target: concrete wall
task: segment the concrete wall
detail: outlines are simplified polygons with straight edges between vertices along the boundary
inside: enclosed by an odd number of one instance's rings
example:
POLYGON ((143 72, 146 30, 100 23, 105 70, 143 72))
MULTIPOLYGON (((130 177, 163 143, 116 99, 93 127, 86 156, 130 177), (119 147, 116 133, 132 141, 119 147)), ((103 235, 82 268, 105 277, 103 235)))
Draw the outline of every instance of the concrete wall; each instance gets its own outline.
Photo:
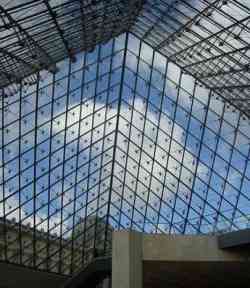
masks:
POLYGON ((216 277, 213 267, 218 267, 218 273, 224 277, 228 271, 244 271, 242 277, 249 281, 250 279, 250 251, 242 250, 235 250, 229 251, 220 249, 218 245, 218 240, 216 236, 195 236, 173 235, 153 235, 143 234, 136 232, 120 231, 113 234, 112 276, 112 288, 124 288, 167 287, 166 284, 172 287, 186 287, 184 286, 177 286, 177 283, 183 274, 182 269, 190 270, 193 278, 189 279, 191 284, 196 277, 204 287, 214 287, 204 285, 209 282, 214 284, 216 277), (172 278, 172 282, 167 284, 167 279, 172 278), (172 277, 167 277, 165 273, 171 273, 172 277), (164 285, 161 287, 161 281, 165 281, 164 285), (157 285, 152 279, 159 282, 157 285), (151 283, 148 286, 144 283, 151 283), (146 270, 148 275, 144 275, 146 270), (160 271, 158 276, 156 271, 160 271), (175 283, 176 285, 172 285, 171 283, 175 283), (143 279, 148 276, 148 279, 143 279))
POLYGON ((246 261, 250 259, 250 250, 247 254, 244 250, 244 252, 234 251, 220 250, 218 244, 218 240, 216 236, 196 236, 174 235, 142 235, 142 248, 143 260, 154 261, 204 261, 208 262, 219 261, 246 261))
POLYGON ((113 232, 112 267, 112 287, 127 288, 142 288, 142 250, 141 235, 138 233, 130 233, 124 231, 124 232, 113 232))

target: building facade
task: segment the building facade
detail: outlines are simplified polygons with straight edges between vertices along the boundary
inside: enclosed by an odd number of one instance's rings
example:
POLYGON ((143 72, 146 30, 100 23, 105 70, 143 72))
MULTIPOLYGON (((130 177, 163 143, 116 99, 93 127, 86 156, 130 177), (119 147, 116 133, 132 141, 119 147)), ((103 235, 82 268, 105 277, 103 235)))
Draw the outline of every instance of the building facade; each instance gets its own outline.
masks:
POLYGON ((15 219, 5 221, 1 218, 0 225, 0 260, 9 262, 15 264, 19 264, 30 267, 57 273, 69 274, 73 271, 77 271, 81 269, 83 263, 85 266, 95 258, 110 253, 111 248, 112 234, 113 228, 108 224, 108 234, 105 233, 106 221, 95 216, 89 216, 76 225, 71 237, 60 239, 57 234, 51 235, 44 231, 35 230, 35 238, 34 235, 34 229, 29 225, 21 225, 17 224, 15 219), (5 244, 9 248, 5 249, 5 244))

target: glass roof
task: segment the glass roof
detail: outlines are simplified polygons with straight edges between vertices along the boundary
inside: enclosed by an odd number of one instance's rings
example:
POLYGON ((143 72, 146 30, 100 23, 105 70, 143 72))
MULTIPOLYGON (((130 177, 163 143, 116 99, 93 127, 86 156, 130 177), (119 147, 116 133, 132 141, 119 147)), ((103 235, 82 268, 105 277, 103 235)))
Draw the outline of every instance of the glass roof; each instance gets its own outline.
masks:
POLYGON ((0 56, 1 70, 0 87, 8 84, 11 82, 19 82, 22 77, 43 69, 55 71, 54 63, 68 57, 74 59, 74 54, 81 50, 90 51, 94 49, 97 44, 105 42, 127 30, 133 23, 141 8, 142 0, 124 1, 117 0, 101 1, 84 0, 80 1, 59 0, 2 0, 0 6, 0 56))
MULTIPOLYGON (((250 68, 249 64, 250 54, 250 5, 248 0, 132 0, 128 1, 118 0, 107 1, 103 0, 11 0, 2 0, 0 7, 0 57, 1 69, 0 88, 12 82, 19 83, 22 78, 42 69, 56 71, 55 63, 68 57, 74 59, 74 54, 80 51, 92 51, 97 44, 106 42, 112 38, 126 31, 130 32, 147 43, 155 50, 165 55, 185 71, 196 78, 207 87, 212 89, 222 96, 228 102, 233 104, 250 117, 250 101, 249 94, 250 68)), ((28 82, 33 83, 35 79, 31 78, 28 82)))
MULTIPOLYGON (((43 43, 50 46, 52 50, 33 42, 34 36, 26 36, 35 46, 24 45, 18 53, 0 48, 0 66, 5 84, 16 82, 0 89, 0 260, 63 274, 73 274, 89 262, 89 255, 109 253, 110 247, 110 230, 131 229, 148 233, 197 234, 222 233, 228 231, 243 229, 250 226, 250 141, 249 137, 250 125, 247 110, 247 102, 227 100, 229 90, 231 97, 246 98, 248 70, 238 70, 237 66, 248 63, 249 44, 244 41, 244 49, 230 48, 224 34, 214 29, 218 13, 224 15, 229 7, 234 8, 229 17, 236 17, 236 11, 244 23, 249 6, 248 1, 130 1, 138 10, 139 16, 131 15, 131 32, 121 33, 125 27, 116 28, 120 31, 85 48, 71 39, 68 43, 76 44, 76 51, 70 55, 66 53, 60 33, 54 31, 60 41, 55 44, 45 39, 43 43), (4 65, 7 55, 21 69, 27 68, 19 79, 5 77, 12 73, 12 66, 4 65), (202 79, 201 74, 210 73, 212 68, 215 74, 209 81, 202 79), (244 85, 239 89, 216 89, 222 85, 235 86, 244 85), (47 66, 33 66, 42 59, 46 62, 47 66), (35 58, 28 55, 36 48, 39 52, 35 58), (20 55, 27 58, 28 65, 19 60, 20 55), (223 45, 217 43, 217 36, 223 41, 223 45), (207 52, 202 43, 211 50, 207 52), (202 21, 211 22, 211 26, 202 21)), ((19 10, 28 14, 27 6, 46 7, 47 1, 24 1, 4 1, 1 15, 19 10)), ((66 1, 58 3, 53 0, 48 2, 52 8, 67 5, 79 5, 84 2, 90 6, 106 1, 66 1)), ((233 21, 219 25, 244 27, 233 21)), ((15 45, 9 41, 0 43, 14 49, 15 45)), ((0 27, 0 39, 4 34, 6 27, 0 27)), ((126 6, 123 1, 112 1, 114 7, 119 3, 126 6)), ((248 29, 239 31, 240 40, 248 29)), ((35 11, 32 7, 31 18, 35 15, 35 11)))
POLYGON ((157 0, 155 1, 146 1, 142 11, 137 19, 136 24, 132 27, 131 31, 143 40, 150 44, 155 50, 159 51, 176 63, 185 71, 192 75, 201 82, 223 96, 228 102, 233 103, 249 115, 250 65, 250 2, 247 0, 193 0, 189 1, 183 0, 179 1, 173 0, 157 0))

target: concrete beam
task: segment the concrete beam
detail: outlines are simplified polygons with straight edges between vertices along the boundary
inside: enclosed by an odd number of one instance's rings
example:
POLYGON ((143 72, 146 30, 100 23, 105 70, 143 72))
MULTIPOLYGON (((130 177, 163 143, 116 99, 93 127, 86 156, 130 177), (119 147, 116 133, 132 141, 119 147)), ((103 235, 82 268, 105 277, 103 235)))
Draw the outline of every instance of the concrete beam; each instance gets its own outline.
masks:
POLYGON ((218 244, 220 249, 233 248, 243 248, 246 246, 250 246, 250 229, 246 229, 244 230, 236 231, 229 233, 228 233, 221 235, 218 236, 218 244))
POLYGON ((250 258, 250 251, 223 250, 219 248, 218 239, 216 236, 201 236, 179 235, 148 235, 144 234, 142 239, 143 247, 143 260, 154 261, 196 261, 217 262, 240 261, 248 261, 250 258))
POLYGON ((113 233, 112 264, 112 287, 117 288, 142 288, 142 283, 143 279, 142 272, 142 234, 135 232, 129 232, 123 231, 113 233))

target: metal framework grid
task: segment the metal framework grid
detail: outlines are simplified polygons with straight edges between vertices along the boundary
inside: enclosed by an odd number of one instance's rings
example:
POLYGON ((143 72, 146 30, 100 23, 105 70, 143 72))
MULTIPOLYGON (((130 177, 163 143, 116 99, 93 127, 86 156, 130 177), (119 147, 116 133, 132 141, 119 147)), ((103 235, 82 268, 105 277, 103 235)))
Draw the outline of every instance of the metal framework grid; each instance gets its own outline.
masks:
MULTIPOLYGON (((105 42, 127 30, 133 23, 141 8, 142 0, 125 1, 115 0, 108 1, 76 0, 72 1, 64 0, 22 0, 16 1, 2 0, 0 6, 0 50, 1 76, 0 87, 4 86, 12 82, 19 83, 22 78, 42 69, 55 70, 54 64, 59 61, 67 57, 74 59, 74 54, 82 50, 89 51, 93 50, 97 44, 105 42)), ((30 79, 29 83, 35 82, 30 79)))
MULTIPOLYGON (((214 13, 222 11, 229 5, 243 5, 244 1, 194 1, 201 4, 202 13, 190 14, 189 20, 180 18, 176 10, 188 12, 185 1, 160 1, 146 1, 131 33, 125 33, 93 48, 89 52, 67 55, 64 50, 59 58, 70 57, 57 64, 56 73, 50 73, 43 70, 29 76, 31 80, 27 86, 27 79, 22 80, 16 88, 9 86, 1 89, 0 124, 0 213, 1 221, 0 260, 63 274, 73 274, 89 262, 88 254, 105 253, 110 250, 110 229, 130 229, 152 233, 203 234, 243 229, 249 225, 250 205, 249 185, 250 181, 250 160, 249 121, 244 110, 236 101, 232 107, 226 99, 228 89, 216 89, 222 85, 236 86, 234 77, 226 72, 223 77, 213 76, 211 82, 203 79, 193 72, 210 73, 212 69, 230 69, 221 63, 233 66, 226 57, 233 56, 238 64, 248 53, 247 47, 243 58, 236 56, 243 51, 226 54, 207 55, 198 40, 194 38, 186 39, 186 34, 195 33, 203 37, 202 33, 192 29, 210 28, 203 21, 215 21, 214 13), (175 44, 167 45, 166 28, 171 29, 170 20, 175 19, 175 30, 182 34, 174 40, 175 44), (185 26, 185 31, 178 30, 177 19, 185 26), (184 58, 184 48, 194 56, 184 58), (163 31, 165 39, 154 40, 163 31), (190 61, 196 61, 190 71, 187 66, 190 61), (201 72, 200 58, 204 59, 201 72), (181 57, 173 56, 178 50, 181 57), (168 7, 169 12, 159 13, 168 7), (175 52, 169 52, 170 46, 175 52)), ((236 71, 235 77, 241 76, 237 83, 248 77, 248 71, 236 71)), ((246 97, 243 89, 231 89, 230 97, 238 91, 237 97, 246 97)), ((216 44, 207 38, 206 45, 212 45, 211 54, 218 50, 216 44)), ((221 52, 230 43, 218 34, 224 45, 218 45, 221 52)), ((78 3, 82 1, 65 1, 65 5, 78 3)), ((57 52, 66 46, 58 43, 57 52)), ((43 1, 29 1, 31 5, 43 1)), ((56 1, 49 1, 51 6, 56 5, 56 1)), ((7 0, 4 8, 15 9, 7 6, 7 0)), ((26 7, 26 0, 20 6, 26 7)), ((58 33, 58 39, 64 40, 58 33)), ((54 67, 55 61, 50 63, 54 67)))
MULTIPOLYGON (((74 54, 82 50, 88 51, 93 50, 96 44, 104 42, 128 30, 176 63, 185 71, 192 75, 205 85, 223 96, 225 100, 243 111, 246 115, 250 115, 249 100, 250 87, 249 83, 250 33, 250 5, 248 0, 204 0, 194 1, 180 0, 132 0, 128 1, 116 0, 109 1, 99 0, 28 0, 16 1, 2 0, 0 8, 0 48, 1 78, 0 87, 13 82, 19 83, 21 78, 41 69, 56 70, 54 63, 67 57, 74 58, 74 54)), ((27 83, 36 81, 32 78, 27 83)))
POLYGON ((234 104, 250 116, 249 99, 250 85, 250 4, 248 0, 207 0, 191 1, 183 0, 179 1, 173 0, 156 0, 154 1, 147 1, 134 26, 131 31, 141 39, 145 41, 152 46, 155 50, 159 51, 176 63, 185 71, 192 75, 206 86, 219 93, 230 103, 234 104))

